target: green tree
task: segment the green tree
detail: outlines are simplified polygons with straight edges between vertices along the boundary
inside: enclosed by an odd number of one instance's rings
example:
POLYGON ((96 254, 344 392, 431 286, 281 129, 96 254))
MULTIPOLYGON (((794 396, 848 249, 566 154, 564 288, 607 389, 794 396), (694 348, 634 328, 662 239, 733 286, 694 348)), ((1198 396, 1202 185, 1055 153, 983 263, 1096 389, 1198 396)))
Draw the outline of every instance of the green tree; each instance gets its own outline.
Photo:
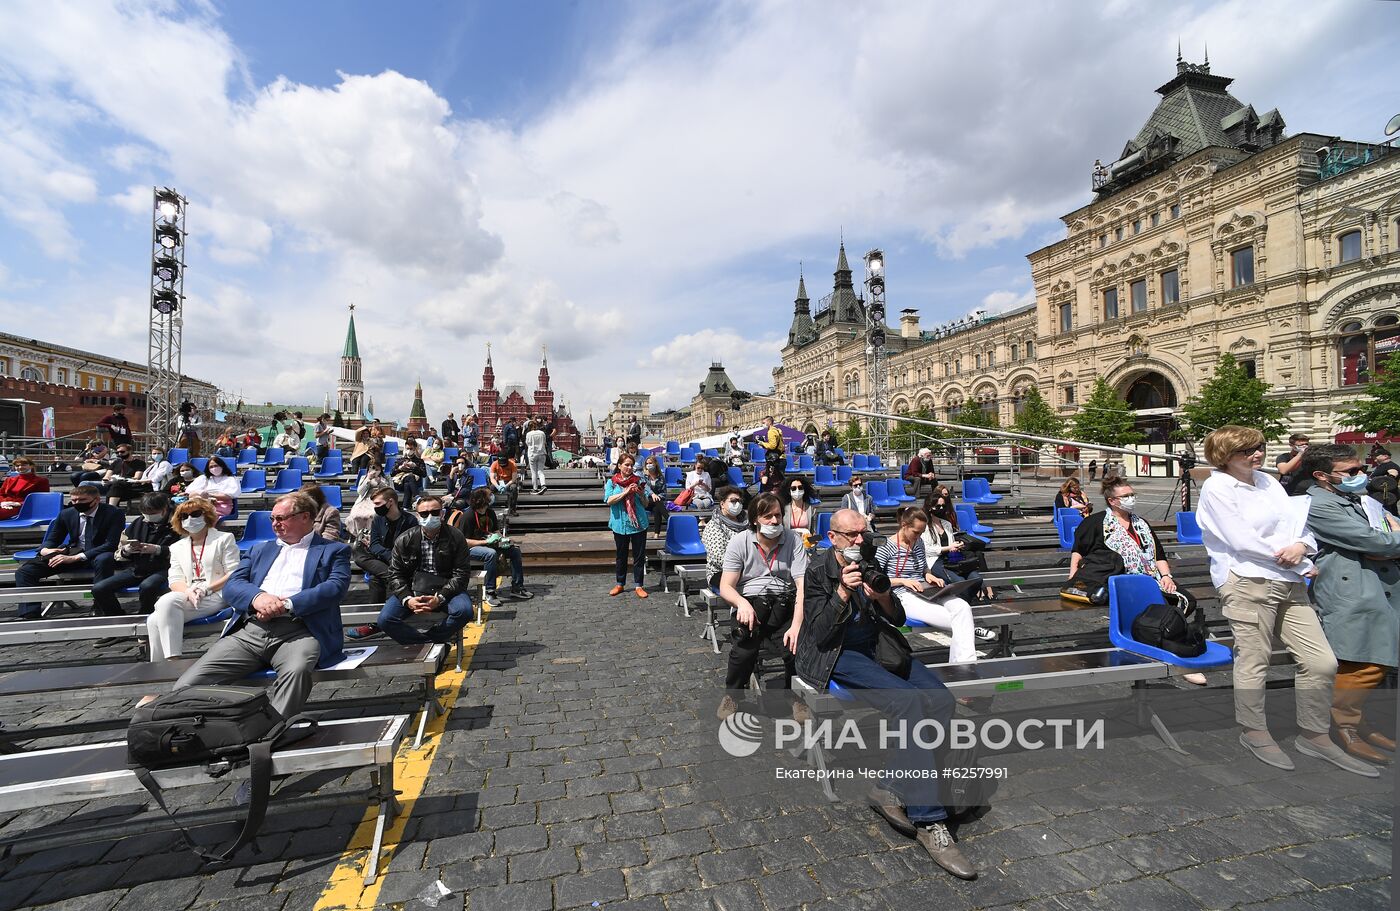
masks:
POLYGON ((843 433, 838 434, 839 444, 849 454, 864 451, 866 447, 867 437, 858 417, 851 416, 843 433))
MULTIPOLYGON (((1064 431, 1064 421, 1054 411, 1041 395, 1037 387, 1031 386, 1026 391, 1021 411, 1012 424, 1012 429, 1031 435, 1054 438, 1062 438, 1064 431)), ((1017 440, 1020 445, 1037 450, 1042 444, 1032 440, 1017 440)))
POLYGON ((1190 437, 1200 439, 1213 430, 1225 425, 1240 425, 1255 428, 1263 433, 1267 441, 1276 440, 1287 431, 1286 416, 1293 403, 1287 399, 1267 397, 1267 386, 1261 381, 1250 378, 1232 355, 1227 353, 1220 358, 1213 376, 1201 389, 1198 395, 1189 400, 1182 408, 1185 432, 1190 437))
MULTIPOLYGON (((965 402, 954 417, 953 422, 961 425, 991 429, 1000 429, 999 415, 995 409, 984 411, 977 402, 965 402)), ((988 439, 1000 443, 1002 438, 979 434, 973 431, 949 430, 948 433, 955 438, 964 439, 981 440, 988 439)))
POLYGON ((895 421, 890 431, 890 449, 897 453, 911 453, 919 447, 918 442, 920 437, 928 434, 934 429, 925 425, 918 424, 904 418, 929 419, 928 409, 918 409, 912 413, 901 411, 897 413, 900 419, 895 421))
POLYGON ((1077 441, 1108 446, 1121 447, 1140 442, 1144 435, 1135 428, 1136 417, 1133 410, 1117 396, 1101 375, 1096 378, 1093 390, 1072 419, 1073 436, 1077 441))
POLYGON ((1381 365, 1375 380, 1366 391, 1368 398, 1359 402, 1353 407, 1341 413, 1339 420, 1342 426, 1366 432, 1394 432, 1400 429, 1400 351, 1389 356, 1381 365))

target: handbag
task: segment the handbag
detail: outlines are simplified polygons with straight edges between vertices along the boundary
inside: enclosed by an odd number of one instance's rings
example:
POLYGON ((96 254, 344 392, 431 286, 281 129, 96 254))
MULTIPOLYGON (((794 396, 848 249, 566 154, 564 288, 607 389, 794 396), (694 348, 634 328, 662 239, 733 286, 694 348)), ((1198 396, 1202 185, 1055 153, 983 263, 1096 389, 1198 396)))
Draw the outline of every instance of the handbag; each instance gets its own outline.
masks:
POLYGON ((887 671, 902 679, 908 679, 912 663, 912 648, 902 632, 882 619, 876 619, 877 629, 877 637, 875 645, 875 659, 879 665, 887 671))
POLYGON ((448 580, 439 574, 422 571, 416 571, 413 576, 411 588, 416 596, 429 595, 435 594, 447 585, 448 580))
POLYGON ((1159 603, 1148 605, 1132 623, 1131 631, 1134 639, 1144 645, 1163 650, 1182 658, 1196 657, 1206 652, 1206 635, 1203 612, 1199 608, 1191 609, 1187 597, 1167 594, 1176 604, 1159 603))
POLYGON ((128 728, 128 764, 140 782, 179 829, 189 849, 206 862, 226 861, 256 836, 265 814, 270 791, 273 749, 311 736, 317 726, 316 720, 303 714, 283 719, 270 704, 265 688, 226 686, 191 686, 162 696, 135 710, 128 728), (150 770, 206 763, 211 777, 218 777, 243 761, 248 761, 251 793, 243 828, 231 846, 219 853, 198 846, 166 805, 160 787, 150 770))
POLYGON ((961 543, 963 546, 961 551, 965 554, 980 553, 985 551, 987 545, 986 541, 974 535, 962 531, 954 533, 954 541, 961 543))

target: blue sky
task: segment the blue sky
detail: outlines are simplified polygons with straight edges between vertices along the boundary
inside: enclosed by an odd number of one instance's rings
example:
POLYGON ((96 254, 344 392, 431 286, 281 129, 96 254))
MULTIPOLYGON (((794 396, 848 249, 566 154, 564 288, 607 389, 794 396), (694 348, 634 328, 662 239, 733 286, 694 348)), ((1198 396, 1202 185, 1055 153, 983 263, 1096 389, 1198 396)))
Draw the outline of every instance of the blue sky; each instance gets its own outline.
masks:
POLYGON ((580 420, 603 414, 618 391, 650 390, 658 407, 684 404, 714 359, 742 385, 765 388, 789 321, 800 262, 813 301, 829 291, 841 231, 854 264, 871 245, 887 251, 890 309, 917 308, 925 325, 1031 299, 1025 254, 1062 236, 1058 216, 1086 203, 1093 159, 1112 160, 1156 104, 1154 89, 1172 76, 1177 38, 1196 62, 1208 41, 1214 71, 1235 77, 1234 94, 1260 111, 1278 106, 1290 129, 1375 140, 1394 109, 1398 65, 1386 40, 1400 33, 1400 5, 1350 2, 1029 4, 769 3, 190 3, 93 0, 87 4, 0 3, 0 327, 141 361, 144 354, 150 185, 173 185, 191 198, 185 369, 251 401, 319 402, 334 386, 347 304, 355 300, 367 387, 381 415, 406 416, 414 382, 422 377, 430 417, 460 409, 475 393, 488 340, 501 382, 531 382, 546 344, 556 388, 580 420))

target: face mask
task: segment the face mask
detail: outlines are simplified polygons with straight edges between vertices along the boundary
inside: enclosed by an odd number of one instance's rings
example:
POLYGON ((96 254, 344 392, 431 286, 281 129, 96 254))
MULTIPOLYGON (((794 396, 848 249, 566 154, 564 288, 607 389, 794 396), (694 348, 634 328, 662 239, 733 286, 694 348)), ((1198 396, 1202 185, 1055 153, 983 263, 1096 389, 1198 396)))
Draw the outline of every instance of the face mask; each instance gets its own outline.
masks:
POLYGON ((154 452, 150 454, 150 460, 153 462, 158 462, 162 459, 162 455, 158 452, 154 452))
POLYGON ((437 515, 419 516, 420 522, 423 529, 428 532, 433 532, 438 530, 442 524, 442 517, 437 515))
POLYGON ((19 473, 22 475, 29 475, 34 473, 34 469, 29 466, 24 466, 19 469, 19 473))
POLYGON ((1134 508, 1136 501, 1135 495, 1122 497, 1120 499, 1120 508, 1129 511, 1134 508))
POLYGON ((87 513, 91 511, 95 508, 97 501, 83 502, 74 500, 72 503, 73 508, 77 510, 80 513, 87 513))
POLYGON ((737 517, 742 513, 744 508, 742 502, 725 503, 724 509, 727 514, 732 517, 737 517))
POLYGON ((210 475, 217 477, 224 475, 224 470, 221 465, 217 465, 210 466, 210 475))
POLYGON ((205 529, 206 525, 206 520, 201 516, 190 515, 186 517, 182 520, 182 524, 185 531, 189 534, 196 534, 205 529))
POLYGON ((147 524, 154 524, 162 522, 165 517, 161 514, 144 514, 143 512, 142 517, 147 524))
POLYGON ((863 485, 856 485, 851 488, 853 494, 858 496, 862 495, 863 491, 863 485))
POLYGON ((390 513, 390 508, 387 504, 382 506, 375 506, 374 511, 379 516, 386 516, 390 513))
POLYGON ((790 491, 791 497, 794 501, 801 501, 805 496, 805 491, 799 489, 797 490, 790 491))
POLYGON ((769 524, 760 524, 757 529, 761 535, 769 539, 774 539, 782 535, 784 528, 781 524, 767 525, 769 524))
POLYGON ((861 558, 862 552, 860 546, 845 547, 841 550, 842 556, 849 562, 858 562, 861 558))
POLYGON ((193 478, 195 473, 191 470, 183 470, 180 472, 182 479, 189 480, 193 478))
POLYGON ((1347 477, 1335 486, 1339 489, 1348 493, 1362 493, 1366 491, 1368 487, 1369 479, 1364 473, 1359 473, 1355 475, 1347 477))

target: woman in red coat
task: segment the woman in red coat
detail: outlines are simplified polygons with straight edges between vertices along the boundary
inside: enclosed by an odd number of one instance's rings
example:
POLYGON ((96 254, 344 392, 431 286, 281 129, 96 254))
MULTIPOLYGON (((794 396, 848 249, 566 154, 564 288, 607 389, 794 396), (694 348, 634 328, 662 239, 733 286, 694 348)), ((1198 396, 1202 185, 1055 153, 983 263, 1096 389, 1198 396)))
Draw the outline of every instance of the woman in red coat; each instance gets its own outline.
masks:
POLYGON ((29 457, 19 456, 10 463, 19 474, 7 477, 0 484, 0 520, 14 518, 20 511, 23 501, 28 494, 36 492, 48 492, 50 488, 48 479, 37 474, 35 464, 29 457))

